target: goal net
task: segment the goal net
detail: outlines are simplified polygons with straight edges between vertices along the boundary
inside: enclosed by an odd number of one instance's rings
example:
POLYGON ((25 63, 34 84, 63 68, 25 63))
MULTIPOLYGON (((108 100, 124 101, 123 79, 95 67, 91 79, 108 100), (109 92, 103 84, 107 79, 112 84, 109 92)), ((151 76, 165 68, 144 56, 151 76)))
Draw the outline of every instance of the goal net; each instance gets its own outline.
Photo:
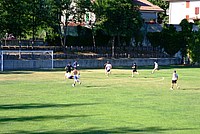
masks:
POLYGON ((1 71, 8 70, 24 70, 41 69, 53 69, 53 51, 51 50, 36 50, 38 51, 31 50, 33 51, 27 50, 3 50, 1 51, 0 52, 0 59, 1 57, 0 63, 1 71))

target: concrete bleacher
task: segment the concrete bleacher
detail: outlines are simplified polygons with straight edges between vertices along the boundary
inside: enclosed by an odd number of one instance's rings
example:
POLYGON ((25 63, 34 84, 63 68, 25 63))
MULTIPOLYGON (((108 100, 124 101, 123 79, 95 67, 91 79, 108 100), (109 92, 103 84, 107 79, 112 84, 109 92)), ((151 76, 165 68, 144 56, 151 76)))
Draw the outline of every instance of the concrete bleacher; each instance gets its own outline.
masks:
MULTIPOLYGON (((170 56, 168 55, 162 51, 163 50, 157 47, 147 46, 139 46, 135 47, 131 46, 129 47, 115 47, 115 58, 156 58, 166 58, 170 56)), ((77 46, 75 47, 66 47, 66 49, 67 53, 66 58, 101 58, 99 57, 111 58, 112 56, 112 48, 110 47, 87 47, 80 46, 82 47, 77 46)), ((61 56, 64 57, 64 54, 61 56)), ((58 57, 59 57, 59 55, 55 56, 58 57)))
MULTIPOLYGON (((54 53, 54 58, 59 59, 75 59, 77 58, 82 59, 103 58, 112 58, 112 48, 110 47, 90 47, 86 46, 86 47, 81 46, 77 46, 75 47, 66 47, 66 53, 54 53)), ((115 47, 115 58, 167 58, 170 56, 165 53, 159 48, 155 48, 151 46, 143 46, 141 47, 115 47)))
MULTIPOLYGON (((34 41, 34 43, 30 40, 23 40, 19 41, 19 40, 14 39, 12 40, 2 40, 0 47, 1 50, 53 50, 55 59, 73 59, 78 58, 82 59, 87 58, 85 59, 100 58, 111 58, 112 56, 112 47, 106 47, 100 46, 96 47, 88 46, 66 46, 66 48, 65 53, 62 46, 50 46, 46 44, 43 40, 38 40, 34 41)), ((159 48, 150 46, 131 46, 127 47, 123 46, 124 47, 115 47, 115 58, 165 58, 170 57, 165 53, 159 48)))

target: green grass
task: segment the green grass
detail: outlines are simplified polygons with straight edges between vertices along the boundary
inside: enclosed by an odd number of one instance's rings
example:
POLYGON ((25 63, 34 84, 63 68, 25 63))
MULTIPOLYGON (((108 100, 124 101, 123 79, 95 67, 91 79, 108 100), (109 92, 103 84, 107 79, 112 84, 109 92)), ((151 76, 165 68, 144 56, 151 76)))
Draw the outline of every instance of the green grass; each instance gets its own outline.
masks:
POLYGON ((181 89, 170 91, 171 78, 174 67, 166 68, 151 74, 151 69, 139 68, 140 75, 135 75, 132 79, 131 74, 131 70, 127 69, 113 69, 110 77, 106 77, 104 73, 104 69, 87 69, 81 70, 81 78, 82 84, 72 88, 73 80, 64 80, 64 71, 9 71, 0 73, 0 133, 10 133, 19 134, 24 133, 28 134, 41 133, 54 133, 58 134, 73 133, 96 133, 100 134, 107 133, 145 133, 190 134, 200 134, 200 68, 175 68, 180 77, 179 82, 181 89))

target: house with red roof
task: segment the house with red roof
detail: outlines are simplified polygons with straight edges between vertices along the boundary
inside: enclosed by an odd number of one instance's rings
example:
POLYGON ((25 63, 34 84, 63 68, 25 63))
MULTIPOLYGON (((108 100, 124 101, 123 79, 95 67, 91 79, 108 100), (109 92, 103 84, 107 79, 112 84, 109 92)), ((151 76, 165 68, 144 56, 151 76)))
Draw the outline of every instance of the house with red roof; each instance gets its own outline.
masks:
POLYGON ((150 23, 152 22, 157 23, 158 13, 160 12, 164 12, 164 10, 158 6, 153 4, 150 2, 146 0, 134 0, 140 7, 140 9, 141 15, 144 20, 144 22, 150 22, 150 23))

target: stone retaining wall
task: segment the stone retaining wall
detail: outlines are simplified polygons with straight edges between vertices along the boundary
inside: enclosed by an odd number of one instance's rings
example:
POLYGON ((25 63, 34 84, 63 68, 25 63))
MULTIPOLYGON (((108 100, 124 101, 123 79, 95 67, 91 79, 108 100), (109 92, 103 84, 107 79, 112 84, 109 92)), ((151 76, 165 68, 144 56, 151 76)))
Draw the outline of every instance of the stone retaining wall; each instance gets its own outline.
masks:
MULTIPOLYGON (((80 66, 80 68, 102 68, 107 61, 110 61, 114 68, 115 67, 123 67, 132 66, 133 63, 136 62, 138 66, 152 66, 154 65, 154 61, 157 61, 159 65, 176 65, 181 64, 181 60, 177 58, 128 58, 124 59, 77 59, 78 62, 80 66)), ((26 70, 44 68, 51 68, 51 60, 5 60, 4 63, 4 70, 26 70)), ((72 62, 76 61, 74 59, 70 59, 68 60, 54 60, 54 68, 64 68, 68 62, 74 63, 72 62)))

